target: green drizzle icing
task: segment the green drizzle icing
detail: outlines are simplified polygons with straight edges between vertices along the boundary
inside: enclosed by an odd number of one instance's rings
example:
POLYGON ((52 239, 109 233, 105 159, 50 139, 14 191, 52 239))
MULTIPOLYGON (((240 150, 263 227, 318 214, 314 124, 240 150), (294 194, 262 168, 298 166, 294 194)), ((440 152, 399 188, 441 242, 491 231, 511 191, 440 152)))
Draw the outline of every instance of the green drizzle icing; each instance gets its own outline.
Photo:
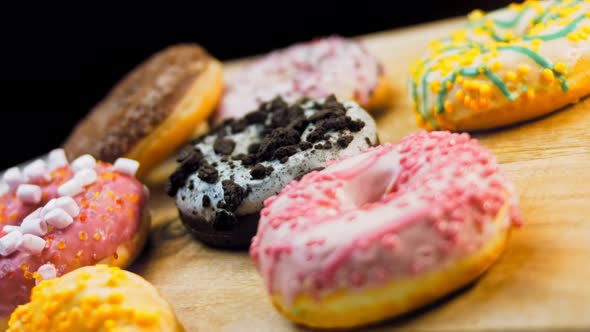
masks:
POLYGON ((586 18, 586 14, 582 14, 575 19, 563 29, 554 33, 546 34, 547 35, 530 36, 526 36, 522 39, 525 40, 530 40, 539 39, 545 41, 547 41, 562 37, 564 37, 571 32, 576 28, 578 23, 586 18))
POLYGON ((497 49, 502 50, 509 50, 517 52, 526 55, 543 68, 550 69, 553 71, 555 76, 560 80, 563 91, 567 91, 569 88, 566 78, 561 74, 554 69, 554 65, 548 60, 542 57, 538 54, 530 49, 524 47, 516 46, 504 46, 497 49))

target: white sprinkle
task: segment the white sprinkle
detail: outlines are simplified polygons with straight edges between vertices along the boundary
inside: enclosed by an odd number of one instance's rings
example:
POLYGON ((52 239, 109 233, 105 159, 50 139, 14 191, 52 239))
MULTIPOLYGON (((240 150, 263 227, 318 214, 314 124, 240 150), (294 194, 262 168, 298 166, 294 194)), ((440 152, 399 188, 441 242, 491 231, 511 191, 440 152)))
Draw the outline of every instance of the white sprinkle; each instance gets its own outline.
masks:
POLYGON ((68 181, 62 184, 58 189, 58 195, 61 196, 74 196, 83 191, 83 189, 82 185, 79 181, 74 178, 73 178, 68 181))
POLYGON ((26 181, 28 182, 34 180, 47 179, 48 181, 49 177, 47 167, 45 161, 41 160, 42 159, 38 159, 24 167, 23 172, 26 181))
POLYGON ((13 231, 3 236, 0 240, 0 256, 7 256, 11 254, 16 251, 22 240, 23 236, 22 232, 17 231, 13 231))
POLYGON ((23 234, 30 234, 39 236, 43 236, 47 234, 47 225, 40 217, 34 216, 29 216, 24 219, 20 226, 20 229, 23 234))
POLYGON ((61 197, 57 199, 55 204, 55 208, 59 208, 63 210, 67 213, 72 217, 74 218, 78 216, 80 212, 80 208, 74 199, 68 196, 64 196, 66 197, 61 197))
POLYGON ((23 175, 18 167, 12 167, 5 171, 3 178, 4 182, 12 189, 13 189, 17 188, 20 184, 25 183, 25 179, 23 175))
POLYGON ((115 162, 113 167, 115 171, 117 171, 121 173, 127 174, 134 177, 140 165, 137 161, 131 159, 125 158, 118 158, 115 162))
POLYGON ((97 179, 98 177, 96 171, 93 169, 83 169, 81 170, 75 174, 74 178, 79 181, 82 185, 83 186, 87 186, 94 183, 97 179))
POLYGON ((67 227, 73 223, 73 219, 67 212, 60 208, 56 208, 46 213, 43 219, 44 222, 59 229, 63 229, 67 227))
POLYGON ((62 149, 55 149, 51 151, 50 151, 48 155, 48 162, 50 170, 54 170, 62 167, 68 165, 68 161, 64 150, 62 149))
POLYGON ((8 233, 15 231, 19 231, 20 233, 20 227, 18 226, 10 225, 6 225, 3 227, 3 231, 7 233, 8 233))
POLYGON ((96 162, 95 158, 88 154, 86 154, 77 158, 72 162, 71 166, 74 172, 77 172, 83 169, 94 169, 96 166, 96 162))
POLYGON ((37 255, 41 253, 46 245, 46 241, 42 238, 31 234, 24 234, 21 242, 18 248, 19 250, 24 251, 30 254, 37 255))
POLYGON ((28 204, 38 204, 41 200, 42 194, 42 190, 40 186, 29 184, 22 184, 18 186, 17 193, 17 197, 25 203, 28 204))
POLYGON ((57 271, 53 264, 51 264, 47 263, 39 267, 37 271, 42 280, 48 280, 53 279, 57 277, 57 271))
POLYGON ((4 182, 2 181, 0 181, 0 196, 7 194, 10 190, 10 186, 4 182))

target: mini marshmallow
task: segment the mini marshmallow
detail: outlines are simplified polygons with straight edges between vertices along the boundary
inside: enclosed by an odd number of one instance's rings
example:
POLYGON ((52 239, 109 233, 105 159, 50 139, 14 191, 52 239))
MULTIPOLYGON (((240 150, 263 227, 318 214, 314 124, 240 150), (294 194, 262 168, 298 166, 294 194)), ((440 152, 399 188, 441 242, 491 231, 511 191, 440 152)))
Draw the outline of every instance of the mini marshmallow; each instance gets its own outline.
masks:
POLYGON ((37 204, 41 201, 42 195, 42 190, 40 186, 29 184, 20 184, 17 189, 17 197, 25 203, 28 204, 37 204))
POLYGON ((48 280, 53 279, 57 277, 57 271, 53 264, 51 264, 47 263, 39 267, 37 271, 42 280, 48 280))
POLYGON ((22 240, 18 248, 19 250, 24 251, 28 253, 33 255, 37 255, 41 253, 46 245, 46 241, 42 238, 31 234, 25 234, 22 236, 22 240))
POLYGON ((47 224, 39 217, 28 217, 23 220, 20 226, 20 231, 24 234, 30 234, 38 236, 43 236, 47 234, 47 224))
POLYGON ((134 177, 140 165, 140 163, 134 160, 126 158, 118 158, 115 162, 113 168, 114 170, 124 174, 127 174, 134 177))
POLYGON ((3 228, 3 230, 5 233, 9 233, 15 231, 19 231, 20 233, 20 228, 19 226, 11 225, 5 225, 3 228))
POLYGON ((49 179, 49 176, 46 163, 42 159, 38 159, 24 167, 23 172, 25 178, 27 182, 35 180, 45 179, 49 179))
POLYGON ((3 181, 12 189, 13 189, 17 188, 20 184, 25 183, 25 178, 24 176, 18 167, 12 167, 5 171, 4 175, 3 176, 3 181))
POLYGON ((57 199, 54 198, 47 202, 41 209, 40 216, 42 217, 48 212, 56 207, 56 205, 57 199))
POLYGON ((95 158, 88 154, 85 154, 75 159, 71 164, 71 166, 74 172, 77 172, 83 169, 94 169, 96 166, 96 162, 95 158))
POLYGON ((67 212, 60 208, 56 208, 46 213, 43 219, 44 222, 59 229, 63 229, 67 227, 73 223, 73 219, 67 212))
POLYGON ((0 181, 0 196, 7 194, 10 190, 10 186, 4 182, 2 181, 0 181))
POLYGON ((68 181, 62 184, 58 189, 58 195, 63 197, 64 196, 74 196, 83 191, 83 189, 82 184, 75 178, 73 178, 68 181))
POLYGON ((93 169, 82 169, 75 174, 75 179, 79 181, 82 185, 83 186, 87 186, 94 183, 97 180, 98 176, 95 170, 93 169))
POLYGON ((57 199, 56 199, 55 203, 54 208, 59 208, 65 211, 69 215, 74 218, 78 216, 80 212, 80 208, 74 199, 68 196, 64 196, 66 197, 61 197, 57 199))
POLYGON ((68 161, 64 150, 62 149, 55 149, 51 151, 50 151, 48 155, 48 162, 50 170, 54 170, 62 167, 68 165, 68 161))
POLYGON ((16 251, 21 242, 23 238, 23 234, 18 231, 14 231, 7 234, 0 238, 0 256, 7 256, 11 254, 16 251))

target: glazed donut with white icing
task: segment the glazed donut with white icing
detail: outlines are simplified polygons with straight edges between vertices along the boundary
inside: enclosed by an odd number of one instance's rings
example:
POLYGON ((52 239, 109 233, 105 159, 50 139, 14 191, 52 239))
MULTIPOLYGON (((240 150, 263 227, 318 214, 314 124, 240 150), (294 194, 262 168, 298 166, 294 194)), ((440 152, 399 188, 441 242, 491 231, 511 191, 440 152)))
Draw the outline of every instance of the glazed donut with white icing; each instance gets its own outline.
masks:
POLYGON ((7 332, 24 332, 28 331, 45 332, 91 332, 95 331, 108 332, 126 331, 131 332, 181 332, 185 330, 178 321, 172 308, 153 286, 140 276, 118 268, 98 265, 81 268, 55 279, 44 280, 32 290, 31 300, 26 304, 19 306, 11 316, 7 332))
POLYGON ((499 168, 494 157, 467 134, 452 134, 448 132, 421 132, 411 135, 394 145, 389 144, 372 148, 359 155, 330 163, 324 170, 311 173, 285 187, 281 193, 268 199, 262 211, 257 233, 252 242, 250 253, 267 287, 273 303, 280 312, 295 322, 316 328, 349 328, 381 321, 425 305, 471 282, 497 260, 506 243, 511 227, 522 223, 513 186, 499 168))
POLYGON ((47 161, 39 159, 22 168, 14 167, 5 171, 0 184, 0 263, 0 328, 5 327, 6 319, 17 306, 29 300, 31 290, 35 283, 47 277, 59 276, 80 267, 100 263, 126 267, 143 247, 149 227, 149 214, 146 208, 147 192, 134 175, 140 165, 137 161, 122 158, 111 164, 101 162, 88 155, 84 155, 69 163, 63 150, 59 149, 49 153, 47 161))
POLYGON ((389 100, 390 86, 384 73, 382 64, 357 41, 336 36, 317 39, 307 43, 299 43, 271 53, 256 60, 234 76, 227 77, 224 95, 215 116, 215 123, 230 117, 238 118, 255 109, 262 103, 279 95, 288 102, 294 102, 301 97, 324 98, 332 94, 343 100, 353 100, 369 111, 387 104, 389 100))
POLYGON ((190 139, 196 128, 207 119, 217 106, 222 94, 223 86, 223 65, 197 44, 182 44, 169 47, 155 54, 135 68, 122 79, 103 100, 98 103, 74 128, 64 143, 64 147, 69 157, 74 158, 87 153, 105 162, 113 162, 120 157, 127 157, 141 162, 137 177, 144 178, 156 166, 162 162, 190 139))
POLYGON ((425 129, 473 130, 488 129, 512 124, 542 116, 575 102, 590 93, 590 5, 589 1, 573 0, 569 1, 526 1, 485 15, 480 11, 472 12, 467 28, 454 32, 451 36, 434 41, 425 57, 419 60, 413 65, 411 73, 411 96, 416 114, 417 124, 425 129))
POLYGON ((169 194, 175 197, 182 221, 191 233, 206 244, 225 247, 247 248, 255 232, 260 210, 265 199, 276 194, 291 181, 315 169, 323 167, 327 161, 342 157, 355 155, 377 142, 375 122, 363 109, 353 102, 340 103, 334 96, 325 99, 313 100, 301 100, 290 105, 280 98, 262 104, 257 111, 249 113, 243 118, 227 120, 208 134, 189 144, 179 156, 180 167, 170 178, 169 194))

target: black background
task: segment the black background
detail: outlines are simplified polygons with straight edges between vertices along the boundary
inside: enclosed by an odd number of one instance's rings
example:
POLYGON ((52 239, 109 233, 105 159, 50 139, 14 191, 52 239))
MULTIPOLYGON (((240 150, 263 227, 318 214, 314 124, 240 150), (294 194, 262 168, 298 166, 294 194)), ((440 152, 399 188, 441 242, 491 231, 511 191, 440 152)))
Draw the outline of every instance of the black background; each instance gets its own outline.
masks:
POLYGON ((227 2, 204 7, 201 0, 188 5, 143 4, 140 8, 124 9, 111 5, 56 8, 41 8, 31 3, 16 9, 2 10, 2 62, 4 66, 0 78, 2 107, 0 125, 0 141, 5 143, 5 152, 0 159, 0 169, 35 157, 59 145, 75 124, 128 70, 152 53, 171 44, 190 41, 199 43, 219 59, 224 60, 262 53, 297 42, 332 34, 352 36, 466 14, 474 8, 491 9, 506 5, 510 1, 492 0, 385 2, 337 2, 338 6, 316 5, 294 2, 275 2, 271 5, 253 7, 251 3, 238 5, 227 2))

